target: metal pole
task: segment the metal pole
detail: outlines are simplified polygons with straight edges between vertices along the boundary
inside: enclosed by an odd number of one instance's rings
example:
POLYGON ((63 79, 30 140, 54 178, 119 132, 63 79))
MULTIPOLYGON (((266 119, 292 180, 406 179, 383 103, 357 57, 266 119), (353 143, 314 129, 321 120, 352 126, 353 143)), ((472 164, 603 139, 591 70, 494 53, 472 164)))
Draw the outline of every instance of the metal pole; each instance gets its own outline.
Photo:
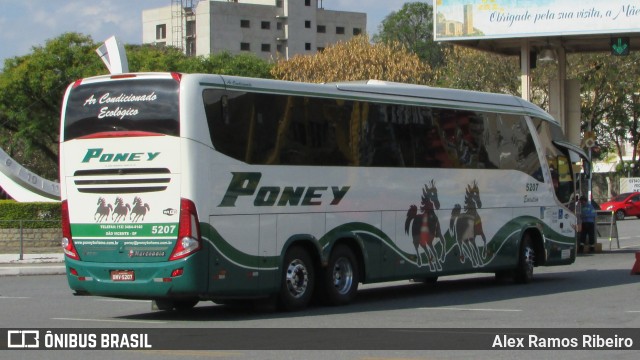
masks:
POLYGON ((23 260, 24 247, 23 244, 23 221, 21 220, 19 221, 20 231, 20 249, 19 260, 23 260))

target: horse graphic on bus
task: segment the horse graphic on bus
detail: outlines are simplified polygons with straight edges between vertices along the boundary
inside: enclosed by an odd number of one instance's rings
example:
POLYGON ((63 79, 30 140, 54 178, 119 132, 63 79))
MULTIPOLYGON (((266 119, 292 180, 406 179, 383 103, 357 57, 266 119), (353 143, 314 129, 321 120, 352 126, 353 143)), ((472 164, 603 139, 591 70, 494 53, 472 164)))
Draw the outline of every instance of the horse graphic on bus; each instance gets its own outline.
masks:
POLYGON ((485 265, 484 260, 486 256, 487 241, 483 230, 482 223, 478 210, 482 207, 479 188, 475 179, 472 184, 468 184, 465 192, 464 207, 464 213, 460 204, 456 204, 452 210, 449 229, 452 236, 455 240, 460 250, 460 260, 463 264, 467 258, 471 261, 473 267, 480 267, 485 265), (479 235, 484 243, 481 252, 475 240, 479 235))
POLYGON ((440 207, 437 190, 434 179, 429 184, 424 186, 422 192, 420 214, 416 205, 411 205, 407 213, 405 223, 405 234, 411 234, 417 257, 416 262, 420 267, 423 266, 422 257, 419 249, 422 248, 425 254, 431 271, 442 270, 441 262, 443 264, 446 253, 446 244, 442 234, 439 221, 436 212, 440 207), (438 238, 441 249, 440 255, 437 255, 433 242, 438 238))
POLYGON ((474 268, 485 266, 487 242, 482 225, 482 220, 478 212, 482 205, 478 184, 475 180, 466 186, 464 202, 464 207, 457 203, 453 206, 447 234, 447 238, 453 241, 448 250, 447 243, 442 233, 441 226, 436 211, 440 209, 440 205, 435 180, 431 180, 422 190, 420 214, 416 205, 411 205, 406 215, 405 226, 405 233, 411 236, 416 253, 416 265, 420 267, 424 266, 420 249, 422 249, 431 271, 440 271, 445 262, 448 251, 457 246, 459 250, 459 260, 463 265, 468 259, 474 268), (439 255, 434 245, 437 239, 441 249, 439 255), (476 240, 479 235, 483 243, 482 247, 477 245, 476 240))
POLYGON ((135 196, 133 202, 133 209, 130 204, 125 202, 121 196, 117 196, 115 202, 115 209, 113 204, 108 204, 104 197, 99 197, 97 204, 98 206, 94 215, 94 220, 97 222, 105 222, 109 221, 109 216, 111 213, 111 221, 116 222, 123 222, 127 219, 127 215, 129 215, 129 221, 134 222, 143 221, 146 215, 150 210, 149 204, 144 202, 140 196, 135 196))

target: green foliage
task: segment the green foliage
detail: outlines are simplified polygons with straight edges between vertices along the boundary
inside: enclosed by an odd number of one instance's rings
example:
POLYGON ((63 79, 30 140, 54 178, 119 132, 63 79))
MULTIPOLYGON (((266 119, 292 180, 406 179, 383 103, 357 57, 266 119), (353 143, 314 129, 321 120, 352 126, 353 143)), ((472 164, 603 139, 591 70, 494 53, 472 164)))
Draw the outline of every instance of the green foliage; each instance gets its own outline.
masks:
POLYGON ((130 72, 178 72, 183 71, 184 68, 189 66, 189 60, 192 59, 183 54, 178 48, 172 47, 162 47, 148 44, 142 45, 127 45, 125 46, 130 72))
MULTIPOLYGON (((79 79, 109 73, 95 50, 99 45, 88 36, 76 33, 67 33, 46 41, 44 46, 35 46, 30 54, 5 60, 4 69, 0 74, 0 146, 12 157, 28 169, 50 180, 58 180, 58 144, 60 111, 64 93, 68 85, 79 79)), ((252 55, 242 55, 234 56, 224 53, 207 57, 186 57, 178 48, 149 45, 126 45, 129 68, 132 72, 163 71, 214 73, 266 78, 270 77, 271 64, 252 55)))
POLYGON ((97 46, 89 36, 73 33, 68 33, 47 41, 44 47, 40 46, 34 47, 31 54, 5 60, 4 69, 0 76, 0 107, 2 123, 0 129, 0 144, 9 154, 31 170, 49 179, 57 178, 59 116, 63 94, 68 84, 79 78, 106 72, 100 60, 94 51, 97 46))
POLYGON ((462 47, 452 47, 444 52, 446 61, 444 65, 437 70, 437 82, 438 86, 488 92, 513 94, 518 95, 520 90, 519 73, 519 67, 516 59, 462 47))
POLYGON ((271 78, 271 71, 273 64, 259 58, 253 54, 246 54, 232 55, 226 51, 218 54, 213 54, 207 57, 201 57, 197 58, 199 62, 199 67, 190 72, 211 73, 225 75, 232 75, 259 78, 271 78))
POLYGON ((24 226, 31 228, 56 228, 60 227, 61 213, 61 208, 60 203, 22 203, 9 200, 0 200, 0 228, 18 228, 20 219, 24 221, 24 226))
POLYGON ((390 13, 382 22, 378 28, 379 33, 374 35, 373 40, 376 42, 381 42, 388 43, 397 41, 433 68, 437 68, 443 65, 445 61, 444 53, 444 49, 449 48, 449 45, 438 43, 433 40, 433 7, 425 2, 409 2, 404 4, 399 11, 390 13))
POLYGON ((568 61, 570 72, 569 76, 580 79, 581 87, 583 130, 587 129, 589 122, 596 133, 598 143, 610 152, 616 152, 621 159, 625 142, 631 143, 633 147, 632 156, 632 164, 637 160, 638 146, 640 139, 640 69, 637 65, 640 60, 640 54, 632 52, 626 56, 612 56, 608 54, 583 54, 571 56, 568 61))

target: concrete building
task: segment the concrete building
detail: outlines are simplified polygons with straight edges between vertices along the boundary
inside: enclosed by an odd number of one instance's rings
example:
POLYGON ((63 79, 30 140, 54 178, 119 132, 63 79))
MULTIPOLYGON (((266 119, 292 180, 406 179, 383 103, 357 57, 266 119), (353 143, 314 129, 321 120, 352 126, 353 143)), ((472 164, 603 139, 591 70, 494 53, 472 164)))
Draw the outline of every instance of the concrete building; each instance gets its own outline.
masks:
POLYGON ((345 41, 364 32, 366 28, 366 14, 362 13, 327 10, 323 8, 323 0, 186 0, 172 0, 169 6, 146 10, 142 13, 143 29, 143 43, 181 47, 187 55, 205 55, 226 51, 235 54, 250 52, 264 59, 289 58, 298 54, 311 54, 339 41, 345 41))

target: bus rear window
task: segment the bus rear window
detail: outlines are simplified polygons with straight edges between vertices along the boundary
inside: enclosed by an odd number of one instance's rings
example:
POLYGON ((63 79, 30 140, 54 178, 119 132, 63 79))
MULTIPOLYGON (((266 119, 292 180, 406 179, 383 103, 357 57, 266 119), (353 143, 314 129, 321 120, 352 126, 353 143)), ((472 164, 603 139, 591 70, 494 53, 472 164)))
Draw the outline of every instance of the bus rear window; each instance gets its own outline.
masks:
POLYGON ((64 141, 103 132, 123 132, 142 131, 175 136, 179 136, 179 85, 176 81, 168 79, 157 79, 153 80, 133 80, 111 81, 81 85, 71 90, 67 103, 64 125, 64 141))

